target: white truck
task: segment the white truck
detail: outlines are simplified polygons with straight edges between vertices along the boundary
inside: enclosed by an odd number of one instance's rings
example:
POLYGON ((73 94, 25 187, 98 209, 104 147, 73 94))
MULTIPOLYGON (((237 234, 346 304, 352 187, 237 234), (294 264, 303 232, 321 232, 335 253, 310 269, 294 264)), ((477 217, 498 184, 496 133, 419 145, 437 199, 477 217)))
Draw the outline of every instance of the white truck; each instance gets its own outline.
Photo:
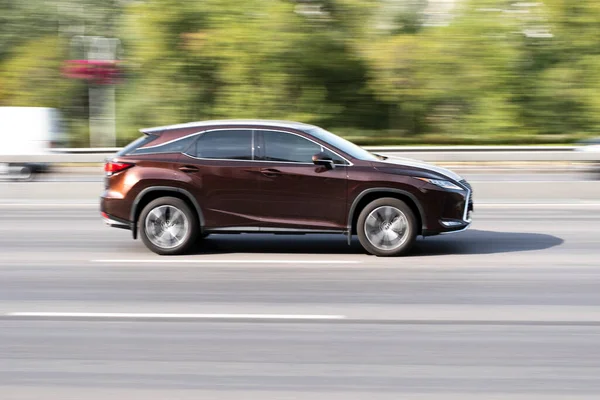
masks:
POLYGON ((60 114, 57 109, 37 107, 0 107, 0 138, 4 139, 0 141, 0 177, 22 180, 30 180, 36 173, 48 171, 49 166, 44 160, 44 155, 49 154, 51 148, 57 144, 61 137, 60 114))

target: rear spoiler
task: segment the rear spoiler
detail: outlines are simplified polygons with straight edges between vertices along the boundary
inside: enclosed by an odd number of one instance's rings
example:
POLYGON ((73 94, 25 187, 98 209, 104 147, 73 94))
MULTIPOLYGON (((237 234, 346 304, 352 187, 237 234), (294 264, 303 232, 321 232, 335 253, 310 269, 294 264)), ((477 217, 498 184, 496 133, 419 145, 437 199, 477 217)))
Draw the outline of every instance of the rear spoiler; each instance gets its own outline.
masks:
POLYGON ((138 130, 145 135, 154 135, 158 136, 166 129, 162 128, 145 128, 138 130))
MULTIPOLYGON (((165 126, 155 127, 140 129, 140 133, 141 132, 147 135, 152 134, 161 135, 159 134, 166 130, 171 130, 189 128, 193 128, 206 126, 206 122, 198 121, 196 122, 192 122, 165 126)), ((212 122, 217 122, 216 120, 212 122)))

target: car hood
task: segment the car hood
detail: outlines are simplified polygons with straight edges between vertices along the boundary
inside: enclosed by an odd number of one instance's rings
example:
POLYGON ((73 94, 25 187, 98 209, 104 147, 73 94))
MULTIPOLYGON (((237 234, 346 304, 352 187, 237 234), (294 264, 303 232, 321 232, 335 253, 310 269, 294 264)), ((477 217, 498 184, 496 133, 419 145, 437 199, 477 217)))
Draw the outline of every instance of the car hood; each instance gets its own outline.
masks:
MULTIPOLYGON (((461 176, 450 170, 417 160, 413 159, 398 157, 391 157, 391 156, 384 160, 373 162, 373 166, 378 169, 385 169, 387 168, 394 169, 394 167, 407 167, 412 169, 425 171, 439 175, 443 178, 450 179, 459 182, 464 179, 461 176)), ((402 174, 407 173, 403 171, 402 174)))

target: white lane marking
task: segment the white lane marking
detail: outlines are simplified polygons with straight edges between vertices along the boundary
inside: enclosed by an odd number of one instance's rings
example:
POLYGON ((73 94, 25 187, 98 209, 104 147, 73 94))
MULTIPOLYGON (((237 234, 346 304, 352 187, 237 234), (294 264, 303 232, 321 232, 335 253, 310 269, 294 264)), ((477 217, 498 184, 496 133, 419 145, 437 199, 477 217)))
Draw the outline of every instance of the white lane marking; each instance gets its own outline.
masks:
POLYGON ((484 208, 596 208, 600 207, 600 203, 485 203, 481 203, 475 202, 475 207, 484 208))
POLYGON ((347 317, 343 315, 318 315, 286 314, 210 314, 176 313, 127 313, 99 312, 95 313, 77 312, 10 312, 3 315, 15 317, 62 318, 60 317, 77 318, 113 318, 168 319, 265 319, 274 320, 278 319, 283 320, 335 320, 346 319, 347 317))
POLYGON ((264 260, 256 259, 258 260, 241 259, 237 260, 233 259, 185 259, 179 260, 177 259, 169 258, 167 259, 137 259, 123 259, 89 260, 93 263, 120 264, 133 263, 166 264, 173 264, 177 263, 194 264, 361 264, 361 261, 346 260, 278 260, 270 259, 264 260))
POLYGON ((467 179, 470 184, 526 184, 581 184, 585 184, 590 185, 595 183, 595 181, 589 180, 569 180, 565 179, 561 180, 485 180, 467 179))
POLYGON ((99 203, 75 203, 71 204, 63 203, 29 203, 26 202, 22 203, 0 203, 0 208, 24 208, 28 207, 43 208, 71 208, 75 207, 80 208, 98 208, 100 207, 99 203))

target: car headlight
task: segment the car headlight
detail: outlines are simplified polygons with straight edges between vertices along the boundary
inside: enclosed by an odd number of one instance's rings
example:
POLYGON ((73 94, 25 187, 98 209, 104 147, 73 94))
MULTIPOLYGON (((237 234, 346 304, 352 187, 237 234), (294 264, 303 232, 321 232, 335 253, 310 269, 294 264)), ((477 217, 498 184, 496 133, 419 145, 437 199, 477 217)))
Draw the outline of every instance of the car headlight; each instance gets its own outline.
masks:
POLYGON ((425 178, 415 178, 424 181, 445 189, 452 190, 459 190, 464 191, 465 189, 451 182, 446 180, 442 180, 425 178))

